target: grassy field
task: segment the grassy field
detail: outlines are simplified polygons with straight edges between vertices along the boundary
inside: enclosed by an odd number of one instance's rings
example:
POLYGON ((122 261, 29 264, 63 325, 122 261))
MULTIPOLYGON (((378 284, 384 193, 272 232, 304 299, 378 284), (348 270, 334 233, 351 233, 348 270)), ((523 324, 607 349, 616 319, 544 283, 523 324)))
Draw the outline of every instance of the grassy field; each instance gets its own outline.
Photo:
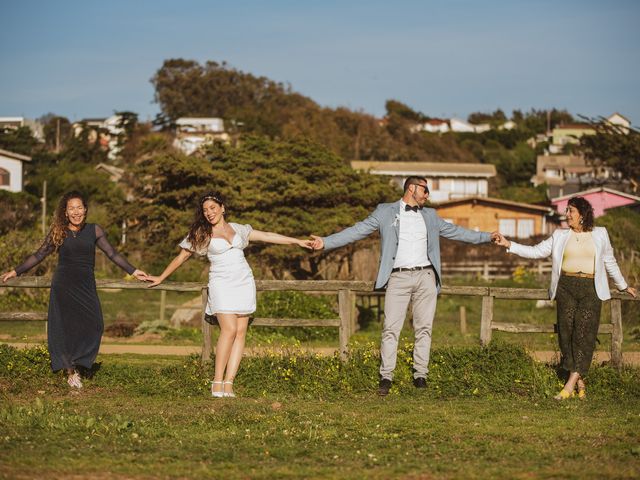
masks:
POLYGON ((551 368, 532 363, 524 353, 501 347, 494 350, 436 351, 428 390, 418 391, 410 386, 408 365, 401 360, 398 385, 386 399, 375 396, 375 358, 358 357, 341 370, 339 361, 308 358, 252 359, 244 363, 236 387, 240 399, 211 399, 205 387, 210 369, 200 370, 193 359, 128 356, 101 356, 101 368, 80 393, 69 391, 62 377, 48 373, 43 351, 21 354, 3 347, 0 358, 1 405, 0 410, 0 478, 413 478, 418 479, 463 478, 637 478, 640 474, 640 403, 637 369, 623 372, 596 369, 589 400, 557 403, 544 392, 558 385, 551 368), (314 384, 313 373, 326 372, 320 384, 314 384), (450 361, 453 365, 440 379, 434 372, 447 367, 450 361), (281 367, 290 365, 288 375, 281 367))

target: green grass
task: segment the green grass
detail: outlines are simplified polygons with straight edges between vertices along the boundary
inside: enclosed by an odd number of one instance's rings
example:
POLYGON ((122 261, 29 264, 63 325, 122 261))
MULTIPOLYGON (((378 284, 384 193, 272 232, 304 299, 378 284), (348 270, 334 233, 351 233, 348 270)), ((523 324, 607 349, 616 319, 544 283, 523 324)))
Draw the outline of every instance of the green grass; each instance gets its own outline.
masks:
POLYGON ((48 373, 44 349, 22 353, 0 346, 0 478, 67 478, 73 475, 92 478, 542 478, 637 478, 640 473, 640 370, 630 369, 620 372, 605 367, 592 370, 589 400, 557 403, 544 391, 558 386, 552 369, 532 362, 524 353, 505 344, 486 349, 434 350, 428 390, 419 392, 410 386, 406 347, 401 350, 397 385, 386 399, 375 396, 376 359, 367 346, 360 348, 346 366, 335 360, 300 356, 268 357, 244 361, 237 383, 238 399, 211 399, 205 386, 211 367, 201 369, 194 359, 130 356, 100 356, 102 367, 80 392, 70 392, 61 376, 48 373), (324 374, 316 386, 313 374, 324 374), (470 387, 487 385, 474 394, 470 387))

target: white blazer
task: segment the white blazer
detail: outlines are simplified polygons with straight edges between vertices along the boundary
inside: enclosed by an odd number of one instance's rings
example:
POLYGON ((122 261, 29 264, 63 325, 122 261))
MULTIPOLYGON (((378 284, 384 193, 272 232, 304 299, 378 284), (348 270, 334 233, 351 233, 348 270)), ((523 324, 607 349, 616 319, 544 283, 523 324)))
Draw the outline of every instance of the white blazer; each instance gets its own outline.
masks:
MULTIPOLYGON (((595 246, 595 286, 598 297, 602 300, 607 300, 611 298, 607 276, 607 272, 611 277, 619 290, 626 290, 628 286, 616 261, 606 228, 602 227, 593 227, 592 236, 595 246)), ((512 241, 508 252, 526 258, 538 259, 552 256, 552 268, 551 283, 549 289, 549 298, 554 299, 556 294, 557 286, 561 273, 561 268, 565 247, 570 235, 570 229, 558 229, 553 232, 552 236, 534 246, 525 246, 512 241)))

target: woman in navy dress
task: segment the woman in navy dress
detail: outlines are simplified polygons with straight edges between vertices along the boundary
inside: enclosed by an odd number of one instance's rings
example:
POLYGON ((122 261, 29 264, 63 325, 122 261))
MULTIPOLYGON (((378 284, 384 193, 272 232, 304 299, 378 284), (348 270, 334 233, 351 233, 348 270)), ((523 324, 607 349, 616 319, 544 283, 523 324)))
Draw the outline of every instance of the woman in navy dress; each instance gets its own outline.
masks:
POLYGON ((67 382, 71 387, 83 388, 78 367, 91 368, 98 353, 104 327, 102 312, 97 293, 94 274, 95 254, 96 245, 117 265, 128 273, 140 280, 146 280, 146 274, 134 267, 110 245, 104 231, 99 225, 85 223, 87 212, 87 203, 80 193, 74 191, 64 195, 57 206, 50 231, 41 247, 16 268, 2 275, 2 281, 21 275, 40 263, 44 258, 54 252, 58 252, 58 263, 52 278, 48 314, 48 346, 51 359, 51 367, 53 371, 65 370, 68 376, 67 382))

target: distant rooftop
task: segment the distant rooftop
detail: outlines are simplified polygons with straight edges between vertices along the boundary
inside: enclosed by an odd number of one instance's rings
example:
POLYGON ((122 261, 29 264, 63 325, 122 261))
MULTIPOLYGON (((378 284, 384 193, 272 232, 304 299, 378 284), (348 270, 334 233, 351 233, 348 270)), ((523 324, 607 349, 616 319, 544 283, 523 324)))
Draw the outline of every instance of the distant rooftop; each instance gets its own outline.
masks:
POLYGON ((496 176, 496 170, 495 165, 475 163, 455 163, 433 162, 398 162, 376 161, 351 161, 351 167, 356 170, 363 170, 378 174, 395 175, 415 175, 443 177, 446 176, 458 176, 491 177, 496 176))

